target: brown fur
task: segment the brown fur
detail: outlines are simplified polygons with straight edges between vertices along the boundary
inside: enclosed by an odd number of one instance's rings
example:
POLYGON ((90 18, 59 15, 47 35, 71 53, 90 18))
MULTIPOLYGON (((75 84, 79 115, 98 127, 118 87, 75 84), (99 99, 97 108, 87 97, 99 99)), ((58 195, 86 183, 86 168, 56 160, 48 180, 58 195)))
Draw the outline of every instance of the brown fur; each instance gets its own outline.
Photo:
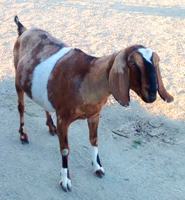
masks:
MULTIPOLYGON (((49 100, 55 109, 57 117, 57 131, 59 139, 61 153, 65 149, 67 149, 69 153, 68 130, 70 123, 78 119, 88 119, 88 123, 90 135, 90 141, 93 146, 98 146, 98 139, 97 132, 99 120, 99 114, 109 95, 112 94, 121 105, 128 105, 130 100, 129 92, 130 88, 136 92, 145 102, 152 102, 156 99, 150 100, 150 95, 147 89, 149 86, 149 82, 144 64, 143 57, 137 51, 138 48, 145 48, 140 45, 134 45, 114 54, 100 58, 92 57, 77 49, 73 49, 58 61, 49 78, 48 85, 48 96, 49 100), (140 81, 139 78, 138 69, 140 72, 140 81), (136 63, 138 67, 134 67, 136 63)), ((59 50, 59 49, 68 46, 54 38, 47 32, 39 29, 25 30, 17 40, 14 47, 14 61, 16 72, 16 87, 19 100, 19 110, 21 123, 24 123, 24 92, 32 99, 31 88, 31 82, 34 69, 39 63, 45 60, 59 50)), ((158 65, 159 60, 157 55, 154 52, 153 60, 156 70, 160 96, 169 102, 173 100, 173 97, 167 93, 163 85, 158 65)), ((52 122, 50 114, 46 111, 48 125, 52 134, 55 130, 55 127, 52 122)), ((25 134, 21 128, 21 136, 22 140, 28 140, 26 133, 25 134)), ((67 167, 67 161, 68 155, 63 157, 63 162, 67 167)))
POLYGON ((31 82, 34 69, 37 65, 55 53, 62 47, 66 46, 65 44, 54 38, 48 33, 42 30, 34 28, 26 31, 18 38, 14 46, 14 62, 16 71, 16 85, 23 89, 26 94, 31 98, 32 97, 31 90, 31 82))
POLYGON ((173 97, 168 93, 164 87, 164 84, 163 84, 161 75, 159 67, 159 63, 160 59, 156 53, 154 51, 153 58, 154 66, 155 66, 157 74, 158 87, 159 87, 158 89, 160 97, 165 101, 169 102, 168 103, 173 101, 173 97))
POLYGON ((46 124, 49 128, 49 131, 51 135, 55 135, 57 131, 52 119, 52 118, 49 112, 47 110, 46 112, 46 116, 47 120, 46 119, 46 124))

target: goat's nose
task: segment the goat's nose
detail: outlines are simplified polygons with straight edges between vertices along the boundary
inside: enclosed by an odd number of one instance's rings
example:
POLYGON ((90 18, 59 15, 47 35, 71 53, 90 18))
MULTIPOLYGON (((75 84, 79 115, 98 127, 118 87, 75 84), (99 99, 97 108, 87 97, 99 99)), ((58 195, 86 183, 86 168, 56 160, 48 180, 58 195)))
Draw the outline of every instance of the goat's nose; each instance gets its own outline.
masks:
POLYGON ((149 96, 152 97, 156 97, 156 93, 149 93, 149 96))
POLYGON ((150 102, 154 102, 156 99, 156 93, 150 93, 149 96, 149 100, 150 102))

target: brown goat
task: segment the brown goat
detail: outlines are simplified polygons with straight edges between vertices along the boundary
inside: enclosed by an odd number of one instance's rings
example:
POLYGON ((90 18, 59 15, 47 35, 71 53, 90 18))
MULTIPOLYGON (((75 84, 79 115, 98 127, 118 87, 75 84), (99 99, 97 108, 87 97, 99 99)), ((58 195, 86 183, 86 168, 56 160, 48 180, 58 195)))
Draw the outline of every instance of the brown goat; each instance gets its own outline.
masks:
POLYGON ((24 143, 28 142, 28 136, 24 129, 24 92, 33 100, 45 109, 47 118, 47 124, 49 127, 49 132, 53 135, 57 131, 62 159, 61 180, 60 184, 65 191, 71 190, 71 182, 69 174, 68 163, 69 148, 68 141, 68 129, 70 124, 77 119, 87 119, 90 133, 90 142, 92 146, 92 160, 94 168, 94 172, 101 177, 104 175, 104 170, 100 162, 98 151, 98 138, 97 134, 100 112, 108 97, 112 94, 119 103, 124 106, 128 106, 130 101, 129 90, 131 89, 137 93, 145 102, 150 103, 156 100, 156 95, 158 91, 162 99, 168 102, 173 101, 173 97, 165 90, 161 77, 159 69, 159 59, 158 55, 145 47, 140 45, 134 45, 111 55, 99 58, 87 55, 82 51, 78 49, 69 47, 43 30, 35 28, 28 30, 21 24, 16 15, 15 20, 18 27, 18 32, 19 36, 14 47, 14 62, 16 74, 15 81, 15 85, 18 97, 18 108, 20 115, 20 140, 24 143), (57 128, 54 125, 51 116, 49 112, 56 112, 57 120, 57 128))

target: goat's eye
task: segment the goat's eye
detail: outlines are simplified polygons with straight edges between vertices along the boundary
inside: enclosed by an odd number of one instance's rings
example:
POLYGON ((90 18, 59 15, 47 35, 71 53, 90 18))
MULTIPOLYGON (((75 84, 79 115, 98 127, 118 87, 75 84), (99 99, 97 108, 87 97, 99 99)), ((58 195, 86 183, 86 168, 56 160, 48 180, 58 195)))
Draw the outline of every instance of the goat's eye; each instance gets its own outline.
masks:
POLYGON ((136 63, 132 63, 133 68, 134 67, 137 67, 137 64, 136 63))
POLYGON ((135 63, 134 62, 130 62, 129 64, 134 67, 135 67, 135 63))

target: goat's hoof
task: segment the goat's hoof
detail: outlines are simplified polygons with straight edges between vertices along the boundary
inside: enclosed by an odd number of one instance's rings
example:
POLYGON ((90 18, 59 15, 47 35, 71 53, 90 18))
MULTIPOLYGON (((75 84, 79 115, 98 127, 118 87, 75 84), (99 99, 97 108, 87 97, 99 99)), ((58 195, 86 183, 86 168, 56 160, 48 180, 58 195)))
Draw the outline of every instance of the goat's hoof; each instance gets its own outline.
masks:
POLYGON ((103 178, 103 177, 105 174, 103 170, 100 169, 95 172, 95 173, 99 178, 103 178))
POLYGON ((27 134, 25 132, 24 134, 20 136, 20 140, 22 144, 28 144, 29 143, 27 134))
POLYGON ((53 130, 55 131, 51 131, 50 133, 52 136, 57 135, 57 130, 53 130))
POLYGON ((62 181, 59 183, 61 187, 63 190, 64 191, 66 192, 71 191, 72 185, 71 184, 71 180, 69 179, 66 180, 68 181, 62 181))
POLYGON ((56 127, 49 130, 49 131, 52 136, 56 135, 57 133, 56 127))
POLYGON ((50 131, 50 135, 54 136, 54 135, 58 133, 56 131, 52 131, 51 133, 50 131))

